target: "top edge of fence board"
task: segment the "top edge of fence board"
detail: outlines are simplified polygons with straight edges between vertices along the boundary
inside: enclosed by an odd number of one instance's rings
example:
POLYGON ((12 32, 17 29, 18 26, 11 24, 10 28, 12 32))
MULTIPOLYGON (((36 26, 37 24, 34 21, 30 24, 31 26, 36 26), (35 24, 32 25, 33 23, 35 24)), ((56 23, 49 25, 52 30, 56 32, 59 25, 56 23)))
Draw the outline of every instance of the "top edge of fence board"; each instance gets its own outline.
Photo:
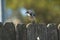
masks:
MULTIPOLYGON (((48 26, 46 25, 50 24, 52 25, 59 26, 60 28, 60 25, 55 23, 50 23, 47 24, 43 23, 33 23, 35 24, 31 23, 26 24, 22 23, 23 24, 16 24, 19 25, 44 25, 48 26)), ((8 24, 11 25, 9 24, 14 25, 14 23, 12 22, 7 22, 4 24, 1 22, 0 21, 0 25, 3 25, 3 26, 7 24, 8 24)))

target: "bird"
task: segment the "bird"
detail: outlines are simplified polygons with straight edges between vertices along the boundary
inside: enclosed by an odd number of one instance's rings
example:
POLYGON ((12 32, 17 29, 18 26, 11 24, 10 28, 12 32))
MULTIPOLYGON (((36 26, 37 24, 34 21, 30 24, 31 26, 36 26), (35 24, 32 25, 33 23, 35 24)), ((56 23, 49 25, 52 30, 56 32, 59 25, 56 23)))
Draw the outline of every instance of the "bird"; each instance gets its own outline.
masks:
POLYGON ((36 18, 35 17, 35 13, 31 10, 27 10, 26 13, 27 15, 29 20, 33 23, 35 23, 36 18))

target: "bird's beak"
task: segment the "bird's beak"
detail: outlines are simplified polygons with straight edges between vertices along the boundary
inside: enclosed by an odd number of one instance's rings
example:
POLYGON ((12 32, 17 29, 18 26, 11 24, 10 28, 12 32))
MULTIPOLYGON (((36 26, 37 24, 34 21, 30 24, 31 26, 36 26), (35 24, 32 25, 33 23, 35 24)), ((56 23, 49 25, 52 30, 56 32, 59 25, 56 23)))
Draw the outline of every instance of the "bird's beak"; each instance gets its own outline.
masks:
POLYGON ((25 13, 30 13, 28 11, 25 13))

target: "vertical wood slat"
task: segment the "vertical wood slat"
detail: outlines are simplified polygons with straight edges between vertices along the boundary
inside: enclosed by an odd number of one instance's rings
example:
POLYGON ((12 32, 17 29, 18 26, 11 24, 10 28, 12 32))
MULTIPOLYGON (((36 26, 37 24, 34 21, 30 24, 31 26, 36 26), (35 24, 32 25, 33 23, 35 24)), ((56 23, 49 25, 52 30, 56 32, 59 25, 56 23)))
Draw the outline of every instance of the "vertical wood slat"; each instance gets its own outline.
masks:
POLYGON ((46 25, 42 24, 30 24, 27 29, 27 40, 37 40, 37 36, 38 38, 39 36, 40 40, 46 40, 47 36, 46 32, 47 34, 46 25))
POLYGON ((15 28, 13 27, 15 27, 13 23, 9 22, 5 23, 6 24, 2 27, 4 27, 3 30, 3 39, 1 40, 16 40, 15 37, 16 36, 15 32, 15 28))
POLYGON ((36 32, 36 26, 38 25, 34 24, 30 24, 27 28, 27 40, 36 40, 37 35, 36 32))
POLYGON ((39 24, 38 27, 37 31, 38 35, 40 38, 40 40, 47 40, 47 28, 45 24, 39 24))
POLYGON ((57 29, 56 25, 54 24, 50 24, 48 28, 47 29, 47 40, 58 40, 57 29))
POLYGON ((3 24, 4 23, 0 22, 0 40, 2 40, 2 36, 3 24))
POLYGON ((58 40, 60 40, 60 23, 58 26, 58 40))
POLYGON ((24 24, 18 24, 17 27, 18 32, 19 36, 18 35, 18 40, 26 40, 26 34, 27 36, 26 31, 26 25, 24 24))

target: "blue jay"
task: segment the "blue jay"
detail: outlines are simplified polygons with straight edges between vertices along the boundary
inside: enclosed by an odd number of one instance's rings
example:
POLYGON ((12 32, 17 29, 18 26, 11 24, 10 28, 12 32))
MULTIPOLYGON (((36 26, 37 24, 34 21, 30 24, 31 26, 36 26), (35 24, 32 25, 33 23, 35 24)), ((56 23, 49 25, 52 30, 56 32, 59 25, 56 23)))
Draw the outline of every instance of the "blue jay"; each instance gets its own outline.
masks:
POLYGON ((27 10, 27 12, 26 13, 29 18, 29 20, 33 23, 34 22, 35 23, 36 18, 35 17, 35 13, 31 10, 27 10))

